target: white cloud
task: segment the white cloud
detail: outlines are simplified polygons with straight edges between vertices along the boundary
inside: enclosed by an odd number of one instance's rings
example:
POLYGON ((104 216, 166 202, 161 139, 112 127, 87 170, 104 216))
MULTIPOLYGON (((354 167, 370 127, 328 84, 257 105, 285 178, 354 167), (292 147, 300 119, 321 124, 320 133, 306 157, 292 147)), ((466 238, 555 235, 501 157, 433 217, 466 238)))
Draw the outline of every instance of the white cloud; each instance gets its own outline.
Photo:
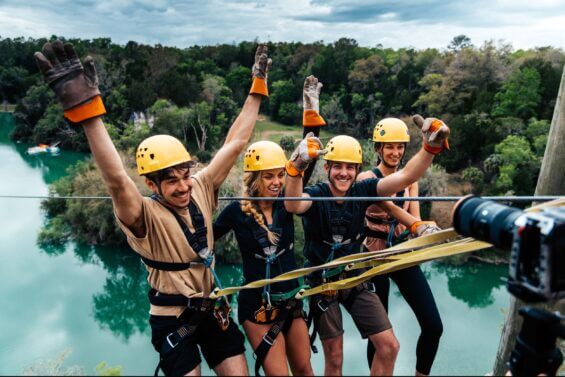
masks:
POLYGON ((362 46, 374 46, 380 43, 387 47, 445 47, 454 35, 467 34, 476 46, 486 40, 504 40, 519 48, 550 45, 564 48, 565 13, 560 1, 546 0, 526 3, 507 0, 482 0, 478 2, 460 1, 448 2, 436 0, 368 1, 331 0, 306 2, 301 0, 257 1, 253 2, 232 0, 185 1, 159 0, 99 0, 95 2, 86 0, 27 1, 5 0, 0 3, 0 37, 48 37, 52 35, 87 38, 108 37, 119 44, 132 40, 140 43, 172 45, 182 47, 198 44, 232 43, 257 38, 261 40, 313 42, 319 40, 331 42, 343 37, 355 38, 362 46))

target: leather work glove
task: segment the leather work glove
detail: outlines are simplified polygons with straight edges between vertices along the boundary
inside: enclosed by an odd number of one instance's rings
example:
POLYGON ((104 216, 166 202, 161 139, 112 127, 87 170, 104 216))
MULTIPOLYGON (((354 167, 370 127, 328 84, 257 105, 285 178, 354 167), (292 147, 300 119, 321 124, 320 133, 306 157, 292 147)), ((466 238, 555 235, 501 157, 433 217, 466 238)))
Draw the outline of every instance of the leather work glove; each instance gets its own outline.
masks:
POLYGON ((301 140, 298 146, 292 154, 286 165, 286 173, 294 177, 302 174, 313 160, 328 152, 324 148, 319 138, 315 137, 313 133, 309 132, 303 140, 301 140))
POLYGON ((433 154, 437 154, 445 149, 449 150, 448 137, 450 133, 450 130, 444 122, 435 118, 428 118, 424 119, 421 115, 414 115, 412 119, 417 126, 421 129, 423 136, 423 146, 426 151, 433 154))
POLYGON ((421 236, 429 234, 435 233, 442 230, 442 229, 438 227, 436 223, 433 221, 417 221, 411 225, 410 228, 410 232, 413 234, 417 235, 418 237, 421 236))
POLYGON ((106 113, 98 87, 98 79, 93 60, 90 56, 86 57, 82 65, 72 45, 68 43, 63 44, 59 39, 51 43, 45 43, 41 52, 35 52, 34 57, 46 83, 51 87, 57 96, 64 110, 65 117, 75 123, 103 115, 106 113))
POLYGON ((253 82, 250 90, 250 94, 259 94, 267 97, 269 96, 268 92, 267 83, 268 72, 272 64, 272 59, 268 58, 268 49, 266 45, 260 44, 257 49, 255 55, 255 62, 252 68, 252 78, 253 82))
POLYGON ((315 76, 311 75, 305 79, 303 91, 303 126, 306 127, 327 125, 325 121, 319 114, 319 96, 323 85, 315 76))

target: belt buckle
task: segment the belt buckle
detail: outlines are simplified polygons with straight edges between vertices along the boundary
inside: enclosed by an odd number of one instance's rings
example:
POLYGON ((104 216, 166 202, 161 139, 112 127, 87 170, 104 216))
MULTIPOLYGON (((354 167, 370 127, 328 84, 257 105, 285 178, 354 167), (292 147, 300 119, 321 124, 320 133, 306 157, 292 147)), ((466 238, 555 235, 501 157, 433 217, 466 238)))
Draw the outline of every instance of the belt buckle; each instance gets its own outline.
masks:
POLYGON ((167 342, 173 350, 179 343, 177 340, 173 345, 173 341, 171 341, 171 336, 172 336, 176 333, 171 333, 165 337, 167 342))
POLYGON ((321 299, 322 300, 318 300, 317 305, 318 308, 323 312, 327 311, 329 307, 328 303, 325 300, 321 299))
POLYGON ((276 339, 274 339, 270 338, 268 333, 267 333, 263 336, 263 340, 268 344, 271 346, 274 344, 276 339))
POLYGON ((376 293, 376 287, 374 283, 375 282, 369 282, 367 283, 366 284, 366 288, 369 292, 374 293, 376 293))

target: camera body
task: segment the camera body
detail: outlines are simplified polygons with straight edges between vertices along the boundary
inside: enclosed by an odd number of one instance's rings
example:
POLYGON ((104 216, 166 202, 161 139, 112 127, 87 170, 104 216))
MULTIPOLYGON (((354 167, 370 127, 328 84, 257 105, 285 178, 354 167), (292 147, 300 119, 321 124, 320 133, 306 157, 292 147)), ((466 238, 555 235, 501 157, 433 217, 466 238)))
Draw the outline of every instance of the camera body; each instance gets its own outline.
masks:
MULTIPOLYGON (((492 243, 497 248, 510 250, 510 259, 508 285, 508 291, 516 297, 528 303, 554 301, 565 297, 565 207, 549 207, 536 212, 526 212, 473 196, 469 196, 462 199, 455 205, 452 217, 454 228, 458 233, 492 243)), ((561 323, 564 317, 558 312, 552 313, 536 308, 526 307, 519 310, 519 314, 525 318, 508 363, 512 375, 536 375, 541 373, 554 375, 563 361, 562 352, 555 346, 558 337, 565 338, 565 327, 561 323)))
POLYGON ((557 300, 565 297, 565 208, 549 208, 540 212, 524 213, 517 218, 514 223, 513 238, 510 250, 510 259, 508 289, 510 293, 526 302, 544 302, 557 300))

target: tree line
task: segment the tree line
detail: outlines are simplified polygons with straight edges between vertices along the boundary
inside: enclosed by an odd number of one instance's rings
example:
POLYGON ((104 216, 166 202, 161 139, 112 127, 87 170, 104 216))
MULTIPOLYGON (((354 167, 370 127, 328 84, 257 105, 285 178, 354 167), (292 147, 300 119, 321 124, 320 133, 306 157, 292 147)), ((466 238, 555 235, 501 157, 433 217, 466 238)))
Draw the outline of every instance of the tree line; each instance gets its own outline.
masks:
MULTIPOLYGON (((332 43, 277 42, 267 44, 274 63, 269 75, 270 99, 263 103, 261 112, 279 123, 299 125, 301 120, 301 94, 304 77, 312 73, 325 84, 321 97, 321 112, 328 122, 328 130, 368 140, 376 121, 387 116, 401 117, 416 113, 443 118, 452 130, 451 151, 439 156, 436 162, 448 172, 460 172, 463 179, 472 183, 476 194, 533 194, 543 154, 565 58, 563 50, 549 46, 516 51, 511 45, 489 41, 475 47, 465 35, 455 36, 445 49, 388 48, 359 46, 354 39, 342 38, 332 43)), ((147 136, 160 133, 172 134, 186 143, 201 161, 207 161, 228 130, 247 94, 257 41, 182 48, 141 44, 131 41, 124 45, 114 43, 108 38, 70 39, 81 58, 89 54, 94 58, 100 80, 100 89, 108 111, 105 120, 114 141, 126 154, 147 136)), ((88 150, 84 135, 64 120, 61 110, 49 88, 42 82, 32 54, 40 49, 47 39, 0 38, 0 101, 17 104, 14 114, 16 125, 11 136, 16 140, 38 143, 60 142, 63 149, 88 150)), ((86 166, 74 170, 84 175, 86 166)))

